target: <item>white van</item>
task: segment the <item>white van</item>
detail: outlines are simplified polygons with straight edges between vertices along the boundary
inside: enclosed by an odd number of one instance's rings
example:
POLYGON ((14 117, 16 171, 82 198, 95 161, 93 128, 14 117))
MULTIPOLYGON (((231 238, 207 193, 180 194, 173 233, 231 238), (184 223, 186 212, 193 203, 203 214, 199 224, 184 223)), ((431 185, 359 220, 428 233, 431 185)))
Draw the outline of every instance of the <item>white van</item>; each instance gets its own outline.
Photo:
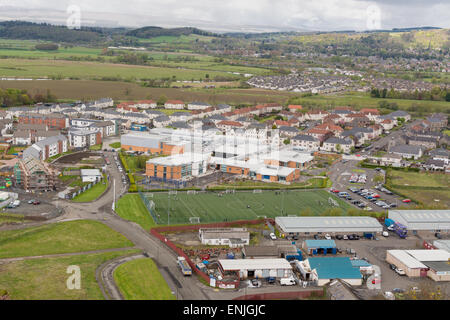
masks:
POLYGON ((294 278, 292 277, 288 278, 281 278, 280 281, 280 285, 285 286, 297 285, 296 284, 296 282, 294 278))

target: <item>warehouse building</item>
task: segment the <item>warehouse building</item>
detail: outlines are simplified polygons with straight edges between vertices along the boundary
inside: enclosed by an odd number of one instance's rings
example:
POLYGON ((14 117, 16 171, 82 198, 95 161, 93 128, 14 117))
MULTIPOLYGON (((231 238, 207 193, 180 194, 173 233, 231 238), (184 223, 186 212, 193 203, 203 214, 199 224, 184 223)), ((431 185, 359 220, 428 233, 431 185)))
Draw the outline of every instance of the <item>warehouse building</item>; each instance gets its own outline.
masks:
POLYGON ((289 235, 315 233, 330 233, 334 234, 341 233, 361 233, 368 232, 366 233, 382 232, 383 228, 376 218, 362 216, 358 217, 351 217, 341 216, 337 217, 333 216, 328 217, 276 217, 275 222, 278 229, 285 235, 289 235))
POLYGON ((337 250, 336 248, 336 244, 334 240, 305 240, 302 245, 302 247, 309 255, 313 255, 324 254, 324 255, 331 254, 336 254, 337 250))
POLYGON ((388 217, 393 220, 407 227, 408 230, 418 230, 416 231, 425 230, 430 230, 434 231, 441 230, 445 230, 448 232, 450 229, 450 210, 390 210, 388 217))
POLYGON ((444 250, 436 249, 438 250, 387 250, 386 261, 404 270, 407 276, 412 277, 424 277, 428 276, 435 281, 450 281, 450 264, 448 264, 450 257, 450 253, 444 250))
POLYGON ((358 267, 353 266, 349 257, 313 257, 306 260, 296 262, 296 265, 302 276, 302 278, 308 281, 316 282, 318 286, 323 286, 332 281, 339 279, 353 286, 358 286, 362 285, 362 275, 358 267))
POLYGON ((433 243, 433 245, 435 248, 444 250, 450 253, 450 240, 435 240, 433 243))
POLYGON ((280 279, 281 278, 292 277, 292 266, 286 259, 280 258, 276 258, 274 259, 234 259, 218 260, 219 264, 219 269, 223 276, 236 275, 242 280, 250 278, 263 278, 272 277, 280 279))

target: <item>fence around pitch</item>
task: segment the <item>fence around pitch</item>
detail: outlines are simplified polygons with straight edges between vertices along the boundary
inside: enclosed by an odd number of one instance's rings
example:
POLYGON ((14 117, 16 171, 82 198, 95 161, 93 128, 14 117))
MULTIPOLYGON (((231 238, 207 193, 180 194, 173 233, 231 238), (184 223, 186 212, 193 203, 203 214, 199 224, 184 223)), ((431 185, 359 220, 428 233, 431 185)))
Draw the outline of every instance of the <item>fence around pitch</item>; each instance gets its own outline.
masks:
POLYGON ((142 200, 149 213, 150 213, 156 224, 159 224, 159 220, 158 220, 156 212, 151 208, 150 204, 150 200, 146 197, 144 193, 138 190, 138 193, 142 200))
MULTIPOLYGON (((155 227, 150 229, 150 233, 157 238, 164 244, 174 251, 177 255, 185 258, 192 270, 209 284, 210 282, 210 277, 205 273, 197 268, 193 261, 189 258, 181 248, 179 248, 165 236, 160 233, 165 232, 173 232, 177 231, 198 230, 202 228, 218 228, 231 227, 236 225, 251 224, 259 224, 269 222, 274 224, 274 219, 259 219, 257 220, 245 220, 230 222, 226 222, 214 223, 191 225, 171 226, 167 226, 155 227)), ((216 280, 216 287, 223 288, 238 288, 240 281, 238 280, 228 282, 216 280)))

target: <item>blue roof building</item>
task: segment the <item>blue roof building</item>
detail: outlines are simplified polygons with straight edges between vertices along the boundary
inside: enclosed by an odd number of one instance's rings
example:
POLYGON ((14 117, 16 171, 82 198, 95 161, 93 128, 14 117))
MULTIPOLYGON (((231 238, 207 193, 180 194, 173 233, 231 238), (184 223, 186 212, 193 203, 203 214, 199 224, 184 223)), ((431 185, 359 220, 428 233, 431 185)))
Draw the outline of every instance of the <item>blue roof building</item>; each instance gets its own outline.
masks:
POLYGON ((309 254, 311 255, 324 254, 336 254, 337 250, 336 248, 336 244, 334 240, 305 240, 302 246, 305 251, 309 254))
POLYGON ((320 287, 335 279, 340 279, 346 282, 351 285, 357 286, 362 285, 362 275, 359 268, 354 267, 349 257, 312 257, 307 260, 310 268, 313 273, 317 276, 318 284, 320 287))

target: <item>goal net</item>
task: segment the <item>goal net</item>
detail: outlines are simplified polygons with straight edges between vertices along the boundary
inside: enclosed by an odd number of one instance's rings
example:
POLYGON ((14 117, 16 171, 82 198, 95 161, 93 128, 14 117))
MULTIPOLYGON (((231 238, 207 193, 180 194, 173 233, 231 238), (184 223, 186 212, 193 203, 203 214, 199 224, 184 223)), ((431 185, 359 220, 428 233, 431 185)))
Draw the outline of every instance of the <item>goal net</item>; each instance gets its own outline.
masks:
POLYGON ((190 217, 189 220, 190 223, 193 224, 199 224, 200 222, 200 217, 190 217))
POLYGON ((254 195, 255 194, 258 193, 262 193, 262 190, 260 189, 257 189, 253 190, 254 195))
POLYGON ((225 193, 228 194, 234 194, 235 192, 235 190, 233 189, 229 189, 225 190, 225 193))
POLYGON ((155 204, 153 200, 150 200, 149 203, 149 209, 154 212, 155 210, 155 204))
POLYGON ((187 193, 187 195, 193 195, 197 194, 197 191, 195 190, 188 190, 187 193))
POLYGON ((153 198, 153 193, 149 193, 145 195, 147 198, 153 198))
POLYGON ((174 191, 169 191, 169 193, 167 194, 172 195, 177 195, 177 191, 176 190, 174 191))

